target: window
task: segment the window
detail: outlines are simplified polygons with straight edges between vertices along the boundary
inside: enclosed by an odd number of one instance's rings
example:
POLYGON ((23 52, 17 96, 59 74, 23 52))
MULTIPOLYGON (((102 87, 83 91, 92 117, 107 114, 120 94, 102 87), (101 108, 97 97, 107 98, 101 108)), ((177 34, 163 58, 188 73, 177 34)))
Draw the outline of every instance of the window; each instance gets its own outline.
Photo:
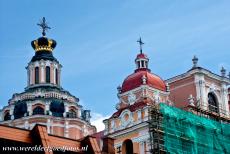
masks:
POLYGON ((62 102, 57 101, 53 101, 52 103, 51 101, 50 107, 50 111, 51 111, 53 116, 59 117, 63 117, 64 109, 64 103, 62 102))
POLYGON ((46 83, 50 83, 50 67, 48 66, 46 66, 46 83))
POLYGON ((211 93, 209 93, 208 96, 208 101, 209 109, 210 111, 218 113, 218 105, 217 100, 215 94, 211 93))
POLYGON ((44 109, 42 107, 38 106, 36 107, 35 107, 33 111, 33 115, 44 115, 44 109))
POLYGON ((146 60, 145 63, 145 67, 148 68, 148 64, 146 60))
POLYGON ((35 84, 38 84, 39 82, 39 67, 35 67, 35 84))
POLYGON ((58 82, 58 76, 59 78, 58 73, 58 69, 55 69, 55 78, 56 84, 60 84, 58 82))
POLYGON ((144 65, 144 61, 142 59, 141 63, 141 67, 144 68, 145 66, 144 65))
POLYGON ((124 152, 126 154, 133 154, 133 145, 132 140, 128 139, 124 141, 122 145, 122 154, 124 152))
POLYGON ((69 112, 68 117, 71 118, 77 118, 77 114, 75 110, 71 109, 69 112))
POLYGON ((8 113, 10 112, 7 112, 4 117, 4 121, 10 120, 11 118, 10 114, 8 113))
POLYGON ((27 104, 24 102, 20 102, 16 104, 14 108, 14 119, 17 119, 23 117, 27 115, 27 104))
POLYGON ((141 62, 139 61, 137 62, 138 66, 136 67, 140 68, 141 66, 140 67, 141 63, 140 65, 141 62))

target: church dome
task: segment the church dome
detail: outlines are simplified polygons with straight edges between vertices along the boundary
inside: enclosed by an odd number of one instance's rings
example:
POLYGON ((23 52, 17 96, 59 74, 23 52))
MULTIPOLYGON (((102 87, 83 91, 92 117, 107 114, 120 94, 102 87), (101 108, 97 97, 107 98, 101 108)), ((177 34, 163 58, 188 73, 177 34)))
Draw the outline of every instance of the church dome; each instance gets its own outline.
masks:
POLYGON ((121 92, 123 93, 136 88, 142 85, 144 85, 143 82, 143 76, 147 77, 146 78, 146 82, 145 85, 147 85, 151 87, 162 91, 166 91, 166 85, 164 81, 158 76, 154 74, 151 73, 149 69, 143 68, 142 69, 138 69, 132 74, 127 77, 124 81, 121 88, 121 92))
POLYGON ((139 87, 142 85, 148 85, 148 86, 162 91, 166 91, 166 85, 164 81, 158 76, 152 73, 148 67, 149 59, 147 55, 142 52, 142 45, 144 44, 140 38, 137 42, 139 43, 140 47, 140 52, 141 53, 137 54, 135 61, 136 65, 136 69, 137 68, 134 73, 128 76, 124 81, 120 90, 118 90, 122 93, 126 92, 139 87))

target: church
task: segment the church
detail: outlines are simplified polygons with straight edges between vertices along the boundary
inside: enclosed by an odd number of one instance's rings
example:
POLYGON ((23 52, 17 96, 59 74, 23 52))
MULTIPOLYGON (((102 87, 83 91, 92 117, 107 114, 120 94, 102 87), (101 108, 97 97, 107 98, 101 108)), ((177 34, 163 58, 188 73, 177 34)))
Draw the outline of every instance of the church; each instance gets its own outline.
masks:
POLYGON ((13 94, 7 105, 0 110, 0 132, 4 133, 10 130, 18 132, 18 137, 7 134, 1 138, 7 146, 9 142, 5 139, 26 142, 33 144, 31 133, 37 135, 43 146, 49 146, 49 144, 62 145, 88 145, 91 147, 89 153, 127 154, 168 153, 181 153, 195 151, 202 154, 202 150, 212 149, 217 152, 224 153, 230 150, 228 147, 230 138, 226 130, 229 130, 230 116, 229 112, 230 106, 230 78, 224 68, 220 69, 220 74, 216 74, 198 65, 198 59, 195 55, 192 60, 192 66, 187 71, 183 73, 165 80, 158 75, 154 74, 149 67, 151 59, 142 49, 143 43, 140 37, 138 41, 140 48, 134 61, 136 68, 133 72, 125 78, 121 85, 117 87, 118 102, 115 106, 117 111, 111 115, 108 119, 103 120, 105 128, 102 132, 97 132, 95 126, 91 125, 90 120, 90 110, 85 109, 79 103, 79 99, 61 86, 61 72, 62 66, 58 60, 52 55, 57 44, 55 40, 51 39, 46 36, 46 30, 49 28, 44 17, 39 25, 42 29, 42 36, 37 39, 32 41, 31 45, 35 52, 27 67, 27 86, 23 92, 13 94), (199 128, 200 133, 210 131, 211 136, 215 138, 212 145, 201 145, 201 139, 197 130, 199 128), (188 133, 188 127, 195 128, 188 133), (219 147, 214 147, 214 142, 218 143, 219 147), (168 127, 175 128, 174 130, 169 130, 168 127), (197 136, 191 135, 197 133, 197 136))
POLYGON ((79 139, 85 136, 92 134, 96 132, 96 127, 90 124, 90 110, 84 109, 82 105, 79 104, 79 98, 73 95, 68 91, 61 87, 61 72, 62 66, 58 60, 54 57, 53 53, 55 48, 57 44, 55 40, 49 39, 46 35, 46 31, 49 27, 46 23, 45 18, 43 18, 42 22, 37 24, 43 29, 42 36, 37 39, 32 41, 31 45, 35 52, 35 53, 31 60, 26 67, 27 71, 27 87, 25 87, 25 91, 20 93, 15 93, 9 101, 7 106, 3 107, 1 111, 1 121, 0 123, 5 125, 22 128, 31 130, 36 124, 41 124, 47 126, 47 132, 54 135, 61 136, 74 139, 79 139))
MULTIPOLYGON (((192 66, 186 72, 166 80, 164 80, 159 76, 153 73, 149 67, 150 58, 142 51, 142 45, 144 44, 141 39, 137 41, 140 45, 140 53, 137 54, 135 61, 136 68, 132 74, 128 75, 117 89, 118 102, 116 106, 117 111, 109 118, 104 120, 105 129, 102 136, 108 136, 114 139, 114 145, 116 152, 120 154, 133 153, 143 154, 152 153, 167 153, 167 147, 163 147, 166 142, 164 136, 166 134, 157 134, 153 132, 159 133, 161 125, 159 122, 164 121, 160 118, 158 116, 156 121, 152 121, 158 113, 153 113, 151 116, 152 108, 165 104, 170 107, 171 105, 173 112, 174 107, 188 111, 198 114, 197 110, 208 119, 212 119, 225 122, 230 123, 230 116, 229 112, 230 104, 230 92, 229 94, 230 76, 227 77, 226 71, 223 67, 220 71, 220 75, 214 73, 198 65, 198 59, 195 55, 192 60, 192 66), (159 124, 154 127, 152 126, 154 122, 159 124)), ((180 153, 189 152, 187 150, 178 152, 180 153)), ((173 130, 174 133, 179 130, 173 130)), ((226 126, 230 129, 230 125, 226 126)), ((229 140, 227 145, 230 145, 229 140)))

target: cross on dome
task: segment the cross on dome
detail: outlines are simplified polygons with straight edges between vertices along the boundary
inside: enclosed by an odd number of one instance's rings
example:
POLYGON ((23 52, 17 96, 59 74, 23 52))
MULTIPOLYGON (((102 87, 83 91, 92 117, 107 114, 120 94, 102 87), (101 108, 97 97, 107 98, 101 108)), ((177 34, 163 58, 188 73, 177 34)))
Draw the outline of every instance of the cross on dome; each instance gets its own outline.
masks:
POLYGON ((41 22, 37 24, 37 25, 41 27, 42 31, 42 35, 45 36, 46 35, 46 31, 48 31, 48 29, 51 29, 48 25, 46 21, 45 17, 43 17, 41 22))
POLYGON ((142 42, 141 36, 138 41, 137 39, 138 44, 139 42, 140 50, 141 55, 142 53, 142 47, 144 44, 144 42, 142 42))

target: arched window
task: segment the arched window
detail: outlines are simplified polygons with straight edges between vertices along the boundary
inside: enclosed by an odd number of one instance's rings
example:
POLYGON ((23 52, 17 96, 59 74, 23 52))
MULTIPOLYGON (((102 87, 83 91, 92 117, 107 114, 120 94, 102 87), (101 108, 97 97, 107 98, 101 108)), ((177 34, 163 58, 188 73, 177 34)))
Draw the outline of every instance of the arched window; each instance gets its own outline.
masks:
POLYGON ((48 66, 46 66, 46 83, 50 83, 50 67, 48 66))
POLYGON ((122 154, 124 153, 125 154, 133 154, 133 145, 132 140, 128 139, 124 141, 122 147, 122 154))
POLYGON ((74 110, 73 109, 69 110, 69 112, 68 117, 71 118, 77 118, 77 112, 74 110))
POLYGON ((59 75, 58 77, 58 69, 55 69, 55 78, 56 84, 60 84, 58 82, 59 75))
POLYGON ((50 111, 51 111, 53 116, 59 117, 63 117, 64 109, 64 103, 62 102, 57 101, 53 101, 52 103, 51 101, 50 107, 50 111))
POLYGON ((14 118, 17 119, 23 117, 27 115, 27 104, 24 102, 19 102, 15 105, 14 110, 14 118))
POLYGON ((38 84, 39 82, 39 67, 35 67, 35 84, 38 84))
POLYGON ((42 107, 38 106, 36 107, 35 107, 33 111, 33 115, 44 115, 44 109, 42 107))
POLYGON ((141 63, 141 67, 144 68, 145 66, 144 65, 144 61, 142 59, 141 63))
POLYGON ((138 61, 138 68, 141 68, 141 61, 138 61))
POLYGON ((208 101, 209 109, 210 111, 218 113, 218 105, 217 100, 215 94, 211 93, 209 93, 208 96, 208 101))
POLYGON ((10 112, 7 112, 4 117, 4 121, 10 120, 11 118, 10 114, 8 113, 10 112))

